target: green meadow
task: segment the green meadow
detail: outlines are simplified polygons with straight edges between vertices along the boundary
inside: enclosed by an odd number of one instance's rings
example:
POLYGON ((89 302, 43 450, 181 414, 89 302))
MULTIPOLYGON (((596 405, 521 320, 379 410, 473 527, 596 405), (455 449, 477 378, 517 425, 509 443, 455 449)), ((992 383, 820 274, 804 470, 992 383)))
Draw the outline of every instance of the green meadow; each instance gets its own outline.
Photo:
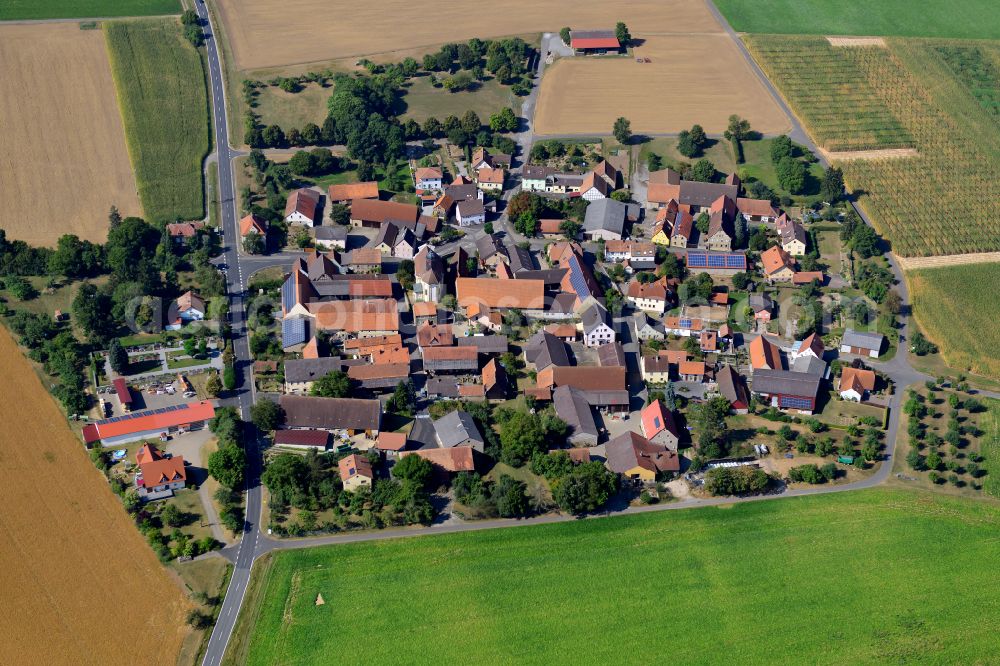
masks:
POLYGON ((0 5, 0 20, 25 20, 65 18, 86 18, 132 16, 147 16, 177 14, 181 12, 180 2, 176 0, 4 0, 0 5))
POLYGON ((994 660, 1000 613, 999 505, 912 491, 878 489, 854 492, 456 534, 409 538, 279 552, 259 561, 226 660, 228 664, 479 663, 578 664, 639 663, 760 664, 931 663, 987 663, 994 660))

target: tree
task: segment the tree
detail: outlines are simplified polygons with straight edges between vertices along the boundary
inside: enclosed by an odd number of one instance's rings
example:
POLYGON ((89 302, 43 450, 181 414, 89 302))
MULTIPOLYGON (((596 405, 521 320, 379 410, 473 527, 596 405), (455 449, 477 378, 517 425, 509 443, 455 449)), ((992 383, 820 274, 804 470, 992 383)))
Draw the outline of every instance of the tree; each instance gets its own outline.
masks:
POLYGON ((109 344, 108 353, 109 362, 111 367, 114 372, 120 375, 127 374, 129 366, 129 360, 127 352, 121 344, 119 338, 113 338, 109 344))
POLYGON ((536 451, 544 451, 546 447, 546 434, 542 426, 541 420, 537 414, 530 414, 526 412, 519 411, 513 413, 507 421, 502 424, 500 433, 501 453, 501 458, 505 463, 515 467, 519 467, 529 460, 536 451))
POLYGON ((708 213, 703 212, 698 215, 695 222, 695 226, 700 233, 705 234, 709 231, 710 223, 710 217, 708 213))
POLYGON ((679 153, 687 157, 694 157, 699 152, 692 140, 691 135, 689 130, 683 130, 678 134, 677 145, 677 149, 679 153))
POLYGON ((461 128, 469 134, 474 135, 479 131, 482 126, 482 123, 476 112, 470 109, 463 116, 461 120, 461 128))
POLYGON ((602 463, 595 461, 578 465, 556 483, 553 494, 554 499, 562 510, 572 514, 578 515, 597 510, 604 506, 618 488, 618 477, 604 467, 602 463))
POLYGON ((212 373, 206 381, 206 392, 213 397, 218 397, 222 391, 222 383, 217 373, 212 373))
POLYGON ((180 527, 184 517, 181 511, 173 504, 165 504, 160 512, 160 517, 163 523, 168 527, 180 527))
POLYGON ((690 174, 691 180, 703 182, 713 182, 715 179, 716 169, 713 163, 706 158, 701 158, 692 166, 690 174))
POLYGON ((866 224, 860 223, 855 227, 850 240, 850 247, 863 258, 869 258, 879 254, 880 239, 876 231, 866 224))
POLYGON ((243 486, 246 463, 246 458, 243 448, 234 444, 224 444, 209 456, 208 465, 209 474, 221 484, 231 489, 237 489, 243 486))
POLYGON ((395 478, 412 483, 421 488, 426 488, 433 478, 433 465, 429 460, 417 455, 408 455, 400 458, 392 468, 392 474, 395 478))
POLYGON ((516 230, 520 233, 530 238, 536 235, 538 228, 538 220, 532 213, 526 211, 517 217, 514 224, 516 230))
POLYGON ((281 406, 271 400, 265 399, 259 399, 251 408, 250 412, 251 416, 251 420, 258 429, 263 432, 269 432, 274 430, 284 422, 285 414, 281 406))
POLYGON ((621 144, 626 145, 630 143, 632 136, 630 121, 624 117, 618 117, 614 123, 613 128, 613 134, 616 140, 621 144))
POLYGON ((689 418, 689 424, 692 429, 692 436, 702 455, 709 458, 719 457, 724 454, 727 447, 727 436, 725 418, 729 411, 730 405, 727 399, 721 396, 717 396, 707 401, 696 405, 690 409, 689 418))
POLYGON ((939 470, 942 466, 942 460, 940 454, 935 450, 931 450, 925 458, 925 464, 928 469, 935 470, 939 470))
POLYGON ((620 44, 624 47, 630 45, 632 39, 629 30, 624 22, 616 22, 615 34, 620 44))
POLYGON ((49 258, 48 263, 48 272, 62 275, 68 278, 76 278, 95 275, 99 271, 102 260, 102 251, 100 246, 87 241, 81 241, 76 235, 66 234, 58 239, 56 248, 49 258))
POLYGON ((936 345, 931 342, 920 332, 915 332, 911 337, 911 349, 916 355, 921 356, 929 354, 937 353, 938 349, 936 345))
POLYGON ((518 119, 512 108, 506 107, 500 111, 490 116, 490 128, 495 132, 510 132, 515 131, 518 127, 518 119))
POLYGON ((791 139, 786 135, 780 135, 772 140, 770 148, 770 156, 773 163, 777 164, 783 157, 793 157, 793 145, 791 139))
POLYGON ((732 468, 722 467, 711 469, 705 474, 705 489, 713 495, 735 495, 760 492, 766 489, 771 480, 768 474, 758 467, 741 466, 732 468))
POLYGON ((234 367, 231 365, 225 365, 223 372, 223 386, 226 391, 234 391, 237 385, 237 378, 234 367))
POLYGON ((314 382, 310 392, 312 396, 324 397, 343 398, 348 396, 350 392, 350 380, 347 374, 342 371, 336 370, 328 373, 314 382))
POLYGON ((729 117, 727 130, 724 133, 724 137, 728 140, 741 142, 748 139, 750 135, 751 127, 749 121, 745 120, 734 114, 729 117))
POLYGON ((526 484, 502 473, 496 484, 492 494, 499 515, 506 518, 526 516, 529 510, 528 498, 526 492, 526 484))
POLYGON ((408 291, 413 288, 415 277, 414 269, 415 270, 413 261, 408 259, 402 259, 398 265, 396 274, 398 282, 404 290, 408 291))
POLYGON ((252 230, 243 238, 243 248, 246 253, 251 254, 262 254, 265 249, 265 245, 264 236, 252 230))
POLYGON ((825 169, 821 183, 820 192, 824 199, 831 204, 836 202, 843 198, 845 189, 844 180, 842 169, 830 166, 825 169))
POLYGON ((559 230, 567 240, 575 240, 579 237, 582 227, 580 224, 571 220, 566 220, 560 223, 559 230))
POLYGON ((779 184, 782 188, 793 194, 799 194, 804 188, 807 171, 806 166, 802 161, 789 156, 785 156, 778 161, 776 168, 776 173, 779 184))
POLYGON ((389 409, 398 414, 405 416, 412 416, 416 408, 416 395, 412 380, 408 379, 398 383, 387 405, 389 409))
POLYGON ((569 27, 563 27, 560 31, 560 37, 565 45, 569 46, 571 42, 571 31, 569 27))
POLYGON ((73 317, 76 323, 86 334, 89 339, 95 342, 102 342, 110 338, 116 327, 114 318, 112 314, 112 302, 110 297, 103 293, 98 291, 97 287, 89 283, 84 283, 78 290, 72 304, 73 317))

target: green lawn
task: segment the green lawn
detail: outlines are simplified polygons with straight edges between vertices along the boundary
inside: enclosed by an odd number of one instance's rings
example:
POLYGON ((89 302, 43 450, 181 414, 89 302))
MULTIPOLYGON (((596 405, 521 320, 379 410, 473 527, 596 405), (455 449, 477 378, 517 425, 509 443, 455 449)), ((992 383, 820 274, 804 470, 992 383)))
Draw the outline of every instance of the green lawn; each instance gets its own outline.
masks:
POLYGON ((279 552, 259 563, 226 662, 231 664, 384 663, 696 663, 705 664, 986 663, 993 660, 1000 605, 990 592, 1000 583, 1000 545, 995 538, 1000 521, 997 505, 906 491, 874 490, 841 494, 459 534, 402 539, 279 552), (357 643, 359 627, 366 639, 357 643))
POLYGON ((176 0, 6 0, 0 4, 0 20, 54 19, 59 18, 86 18, 128 16, 151 16, 181 13, 180 1, 176 0))
POLYGON ((405 118, 412 118, 421 123, 426 119, 433 116, 443 121, 446 116, 453 115, 460 118, 469 110, 475 111, 482 121, 488 125, 490 115, 505 107, 512 106, 514 98, 508 86, 501 85, 497 80, 492 78, 482 83, 473 91, 451 92, 442 87, 434 88, 430 83, 430 77, 422 76, 410 80, 404 88, 405 92, 402 97, 402 103, 405 108, 402 114, 405 118))
POLYGON ((988 412, 979 419, 984 433, 980 443, 980 451, 985 458, 985 465, 988 472, 983 485, 986 492, 995 497, 1000 498, 1000 401, 987 400, 988 412))
POLYGON ((740 32, 761 33, 842 35, 882 35, 895 36, 1000 39, 1000 8, 994 0, 954 0, 947 2, 936 0, 880 0, 873 2, 866 0, 716 0, 715 4, 735 30, 740 32))
POLYGON ((182 35, 177 19, 154 19, 150 20, 105 23, 104 27, 131 159, 140 196, 147 219, 154 221, 181 219, 201 219, 204 215, 204 200, 202 162, 210 147, 207 98, 204 71, 200 54, 182 35))
POLYGON ((276 86, 265 86, 259 89, 256 111, 260 116, 262 125, 278 124, 287 132, 294 128, 299 129, 311 122, 321 127, 327 115, 327 103, 333 91, 333 86, 324 87, 317 83, 307 83, 296 93, 288 93, 276 86))

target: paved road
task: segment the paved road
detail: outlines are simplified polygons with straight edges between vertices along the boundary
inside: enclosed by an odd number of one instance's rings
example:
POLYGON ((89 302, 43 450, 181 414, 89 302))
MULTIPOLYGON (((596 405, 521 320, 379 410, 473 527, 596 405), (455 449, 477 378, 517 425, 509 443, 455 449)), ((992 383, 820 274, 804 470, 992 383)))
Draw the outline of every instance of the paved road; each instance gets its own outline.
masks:
MULTIPOLYGON (((452 523, 426 528, 404 528, 293 540, 274 540, 260 533, 261 497, 259 478, 261 469, 259 440, 255 432, 247 444, 248 468, 246 522, 240 543, 223 551, 235 566, 216 625, 210 638, 203 664, 213 666, 220 664, 237 619, 249 581, 252 566, 256 558, 273 550, 476 530, 577 520, 572 516, 550 515, 520 520, 498 520, 469 523, 452 523)), ((241 154, 228 145, 225 93, 217 46, 203 0, 196 0, 196 10, 208 27, 206 37, 219 169, 222 219, 225 232, 223 261, 228 264, 227 282, 231 298, 231 313, 237 366, 242 380, 242 389, 232 401, 247 420, 253 400, 253 391, 244 308, 245 279, 254 271, 273 265, 286 265, 295 254, 243 258, 238 251, 237 221, 232 172, 232 159, 241 154)), ((913 369, 908 363, 907 323, 904 315, 900 348, 895 358, 887 363, 872 363, 896 382, 896 393, 892 399, 885 458, 879 470, 868 479, 850 484, 792 490, 781 493, 780 498, 848 491, 875 486, 883 482, 891 472, 902 397, 906 386, 928 378, 913 369)), ((709 1, 709 7, 736 42, 754 71, 789 117, 793 126, 791 137, 824 159, 770 82, 763 74, 727 23, 709 1)), ((766 499, 770 496, 748 498, 716 498, 628 508, 616 513, 628 514, 718 505, 766 499)), ((527 158, 534 136, 532 131, 537 85, 523 104, 522 114, 527 120, 526 126, 515 138, 521 149, 522 161, 527 158)), ((889 254, 891 267, 899 282, 899 291, 906 308, 910 299, 897 261, 889 254)), ((544 55, 557 35, 545 34, 535 77, 540 78, 544 70, 544 55)), ((498 226, 516 238, 503 216, 498 226)), ((870 219, 858 208, 859 215, 870 225, 870 219)))
MULTIPOLYGON (((253 401, 253 388, 244 309, 244 291, 249 272, 242 264, 238 250, 238 233, 232 169, 232 160, 238 153, 230 148, 228 140, 225 93, 218 49, 208 13, 203 0, 196 0, 195 9, 206 26, 206 37, 213 116, 215 120, 215 143, 218 155, 220 204, 224 237, 223 261, 228 265, 227 286, 231 301, 230 307, 237 371, 240 378, 240 387, 236 397, 225 402, 237 406, 243 419, 248 421, 250 407, 253 401)), ((261 496, 259 478, 261 468, 260 451, 257 433, 253 431, 247 435, 246 451, 249 461, 247 473, 246 506, 246 518, 242 538, 232 557, 235 565, 216 624, 209 640, 203 663, 212 666, 220 664, 237 618, 249 582, 250 572, 256 555, 261 509, 261 496)))

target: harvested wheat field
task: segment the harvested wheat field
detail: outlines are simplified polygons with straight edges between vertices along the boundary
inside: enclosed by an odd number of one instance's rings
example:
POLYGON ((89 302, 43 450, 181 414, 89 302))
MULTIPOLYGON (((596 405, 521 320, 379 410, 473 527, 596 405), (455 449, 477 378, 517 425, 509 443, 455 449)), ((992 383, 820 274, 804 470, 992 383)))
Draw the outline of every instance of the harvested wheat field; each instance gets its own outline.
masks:
POLYGON ((187 601, 128 518, 120 504, 70 429, 56 406, 5 329, 0 329, 0 372, 6 379, 0 386, 0 460, 5 471, 0 488, 0 587, 4 594, 0 623, 0 653, 4 664, 174 664, 188 628, 185 622, 187 601))
POLYGON ((737 114, 749 120, 753 129, 768 134, 785 133, 791 129, 790 121, 754 73, 730 37, 721 33, 694 35, 638 35, 646 41, 634 50, 635 57, 567 58, 558 60, 544 73, 535 116, 535 132, 540 135, 609 133, 616 117, 624 116, 630 119, 633 132, 660 133, 677 132, 698 123, 709 133, 723 133, 730 114, 737 114), (648 58, 650 63, 637 63, 635 58, 648 58))
POLYGON ((141 208, 130 164, 103 35, 101 30, 81 30, 76 23, 0 26, 0 116, 3 120, 3 130, 0 134, 0 197, 5 201, 0 213, 0 225, 10 237, 41 245, 53 245, 60 235, 70 233, 92 241, 105 241, 108 209, 115 204, 124 215, 141 215, 141 208))
POLYGON ((566 25, 579 29, 613 29, 617 21, 624 21, 636 32, 691 33, 722 31, 703 1, 679 0, 637 0, 624 6, 599 0, 578 0, 571 5, 533 0, 510 0, 504 3, 481 3, 473 8, 456 8, 443 17, 439 12, 422 9, 405 0, 387 0, 377 3, 356 3, 342 0, 220 0, 219 5, 237 69, 242 70, 329 60, 347 56, 376 54, 440 44, 444 42, 536 32, 556 32, 566 25))

